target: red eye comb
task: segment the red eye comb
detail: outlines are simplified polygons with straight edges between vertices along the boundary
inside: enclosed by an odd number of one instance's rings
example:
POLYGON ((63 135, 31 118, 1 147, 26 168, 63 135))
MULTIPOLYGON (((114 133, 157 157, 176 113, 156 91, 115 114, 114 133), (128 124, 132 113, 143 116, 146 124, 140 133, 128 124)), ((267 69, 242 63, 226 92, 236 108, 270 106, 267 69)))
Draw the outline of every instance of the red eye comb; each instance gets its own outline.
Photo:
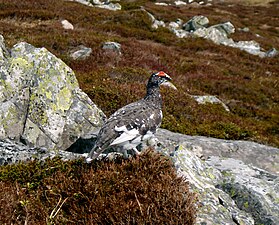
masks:
POLYGON ((158 76, 164 77, 168 75, 164 72, 162 71, 161 71, 157 73, 157 77, 158 76))

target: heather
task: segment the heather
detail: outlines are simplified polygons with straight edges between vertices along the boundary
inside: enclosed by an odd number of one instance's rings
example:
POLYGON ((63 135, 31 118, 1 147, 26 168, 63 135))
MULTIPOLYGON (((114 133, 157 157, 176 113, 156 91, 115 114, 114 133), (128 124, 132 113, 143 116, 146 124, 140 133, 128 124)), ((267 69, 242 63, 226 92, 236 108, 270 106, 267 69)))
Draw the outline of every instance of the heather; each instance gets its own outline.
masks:
POLYGON ((182 177, 178 177, 170 159, 150 150, 139 157, 128 160, 120 158, 113 162, 108 160, 100 162, 95 161, 91 164, 85 164, 83 160, 77 160, 64 162, 57 158, 43 162, 35 161, 0 167, 0 185, 1 189, 0 220, 2 224, 160 224, 164 223, 171 224, 194 224, 196 212, 196 196, 189 191, 188 183, 182 177))

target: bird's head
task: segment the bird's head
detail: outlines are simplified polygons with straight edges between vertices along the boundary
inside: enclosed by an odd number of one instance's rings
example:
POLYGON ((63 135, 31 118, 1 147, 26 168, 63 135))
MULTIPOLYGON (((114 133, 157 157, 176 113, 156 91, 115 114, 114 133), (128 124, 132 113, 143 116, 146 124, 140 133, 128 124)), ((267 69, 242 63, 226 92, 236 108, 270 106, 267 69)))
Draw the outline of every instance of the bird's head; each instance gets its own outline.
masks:
POLYGON ((164 72, 163 71, 159 71, 161 72, 153 73, 149 79, 148 84, 147 86, 152 87, 159 87, 161 85, 170 87, 174 89, 176 89, 176 88, 170 81, 172 80, 170 76, 164 72))

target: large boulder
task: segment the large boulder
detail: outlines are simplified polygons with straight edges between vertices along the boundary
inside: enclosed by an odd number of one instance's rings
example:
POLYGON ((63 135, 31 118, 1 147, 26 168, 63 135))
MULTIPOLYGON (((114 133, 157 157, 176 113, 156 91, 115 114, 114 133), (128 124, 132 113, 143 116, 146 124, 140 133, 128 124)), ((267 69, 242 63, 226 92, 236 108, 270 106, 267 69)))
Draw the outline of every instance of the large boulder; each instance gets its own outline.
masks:
POLYGON ((193 32, 193 36, 196 37, 201 37, 212 41, 217 44, 220 44, 233 47, 234 45, 234 40, 228 37, 228 33, 225 30, 220 28, 224 26, 219 25, 221 26, 212 26, 208 28, 203 27, 198 29, 193 32))
POLYGON ((223 176, 221 172, 213 167, 208 165, 197 157, 195 153, 181 146, 177 146, 171 153, 169 148, 163 152, 171 157, 179 175, 185 178, 189 183, 192 191, 196 193, 199 201, 199 207, 196 224, 200 225, 235 224, 254 225, 254 220, 251 215, 239 209, 229 194, 216 187, 223 180, 223 176))
POLYGON ((163 129, 159 129, 156 135, 159 141, 157 150, 171 157, 177 170, 179 175, 185 177, 191 186, 191 190, 198 194, 200 206, 197 218, 197 224, 203 225, 210 224, 268 224, 272 225, 279 224, 279 176, 279 149, 248 141, 240 141, 226 140, 197 136, 192 136, 175 133, 163 129))
POLYGON ((238 207, 240 209, 251 214, 256 224, 279 224, 279 177, 259 168, 247 165, 240 160, 230 158, 210 157, 206 162, 211 166, 219 170, 223 175, 222 181, 219 181, 216 187, 229 194, 232 199, 234 200, 238 207))
POLYGON ((10 139, 23 142, 29 146, 40 147, 44 147, 50 150, 65 150, 75 142, 80 137, 89 133, 93 133, 103 124, 105 117, 104 113, 92 102, 86 94, 81 91, 74 73, 64 62, 56 57, 45 48, 36 48, 28 43, 22 42, 16 45, 9 51, 6 50, 3 37, 0 35, 0 66, 0 139, 10 139))
POLYGON ((180 145, 187 149, 191 149, 195 154, 201 158, 206 159, 213 156, 238 159, 249 165, 249 164, 267 171, 274 174, 279 175, 279 149, 274 147, 264 145, 249 141, 231 140, 227 140, 207 137, 201 136, 193 136, 176 133, 163 129, 159 129, 156 136, 162 144, 164 146, 167 148, 174 148, 175 146, 180 145))
POLYGON ((279 197, 279 184, 278 186, 279 177, 266 171, 246 164, 241 161, 230 158, 218 157, 211 157, 204 161, 197 157, 195 152, 180 145, 173 148, 167 148, 162 150, 164 154, 169 155, 172 159, 179 175, 186 178, 191 187, 191 190, 197 193, 199 201, 199 207, 196 224, 204 225, 219 224, 243 224, 247 225, 258 224, 267 224, 274 225, 279 224, 279 205, 278 201, 279 197))

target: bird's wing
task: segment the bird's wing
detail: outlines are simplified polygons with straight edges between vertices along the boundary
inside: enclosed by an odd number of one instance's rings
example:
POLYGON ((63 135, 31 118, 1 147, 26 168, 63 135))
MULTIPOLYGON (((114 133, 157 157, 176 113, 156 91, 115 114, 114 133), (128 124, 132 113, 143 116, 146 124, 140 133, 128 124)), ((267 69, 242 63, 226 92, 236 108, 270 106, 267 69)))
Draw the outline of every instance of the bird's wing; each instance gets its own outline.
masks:
POLYGON ((149 106, 142 100, 132 103, 116 111, 107 121, 100 131, 95 145, 99 151, 103 151, 111 146, 120 144, 134 139, 149 132, 155 133, 157 128, 160 124, 162 119, 162 114, 160 110, 153 108, 149 106))
POLYGON ((110 145, 111 146, 120 144, 125 142, 130 141, 134 139, 139 136, 140 136, 139 130, 136 129, 136 128, 129 130, 128 130, 126 126, 117 127, 117 126, 113 129, 117 132, 121 132, 120 136, 115 139, 110 145))

